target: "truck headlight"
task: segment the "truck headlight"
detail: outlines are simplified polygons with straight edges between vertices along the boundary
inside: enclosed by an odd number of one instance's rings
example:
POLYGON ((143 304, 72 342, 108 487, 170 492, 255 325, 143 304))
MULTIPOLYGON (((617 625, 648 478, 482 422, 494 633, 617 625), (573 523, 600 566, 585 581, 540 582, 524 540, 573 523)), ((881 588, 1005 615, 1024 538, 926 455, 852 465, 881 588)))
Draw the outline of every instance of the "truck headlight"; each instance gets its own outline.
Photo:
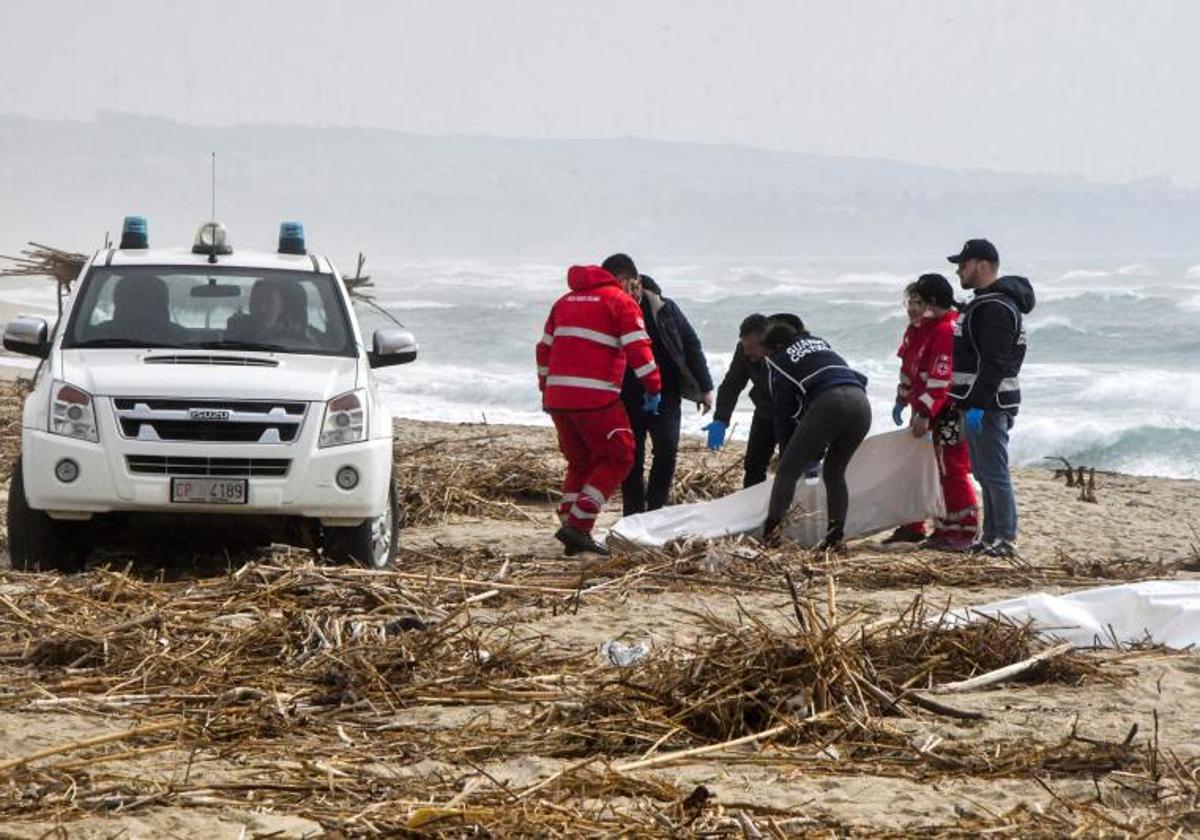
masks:
POLYGON ((51 390, 51 405, 49 431, 56 434, 93 442, 98 442, 98 430, 92 396, 81 389, 62 381, 54 381, 51 390))
POLYGON ((359 442, 366 439, 366 411, 365 406, 366 396, 365 391, 360 390, 341 395, 327 402, 319 442, 321 448, 359 442))

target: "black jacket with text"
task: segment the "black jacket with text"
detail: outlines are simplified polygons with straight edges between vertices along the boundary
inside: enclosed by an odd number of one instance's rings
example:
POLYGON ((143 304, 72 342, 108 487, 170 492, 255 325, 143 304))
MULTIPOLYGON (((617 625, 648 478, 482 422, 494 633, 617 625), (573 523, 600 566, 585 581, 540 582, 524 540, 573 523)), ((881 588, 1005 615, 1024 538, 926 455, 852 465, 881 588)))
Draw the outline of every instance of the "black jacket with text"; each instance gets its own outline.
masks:
POLYGON ((866 376, 850 368, 844 359, 823 339, 810 335, 796 338, 791 344, 773 353, 766 361, 770 371, 770 384, 777 439, 781 448, 785 448, 802 414, 820 393, 833 387, 848 385, 865 389, 868 380, 866 376))

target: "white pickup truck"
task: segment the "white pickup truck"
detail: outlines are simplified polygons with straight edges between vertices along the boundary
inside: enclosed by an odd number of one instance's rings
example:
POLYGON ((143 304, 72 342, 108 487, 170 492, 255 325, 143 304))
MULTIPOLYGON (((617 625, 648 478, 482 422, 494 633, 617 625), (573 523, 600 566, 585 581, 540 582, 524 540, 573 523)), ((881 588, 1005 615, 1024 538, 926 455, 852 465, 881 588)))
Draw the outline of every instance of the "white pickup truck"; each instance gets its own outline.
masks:
POLYGON ((327 258, 307 253, 300 224, 283 223, 278 253, 233 251, 220 223, 202 225, 192 249, 149 249, 144 219, 128 218, 120 247, 98 251, 86 264, 56 326, 28 316, 9 322, 2 338, 6 349, 43 359, 23 409, 21 454, 11 479, 7 523, 13 568, 70 571, 83 567, 96 518, 115 513, 257 516, 302 523, 332 562, 357 561, 379 569, 393 562, 400 515, 393 476, 392 417, 378 395, 373 368, 414 361, 418 348, 411 333, 389 320, 364 341, 350 295, 327 258))

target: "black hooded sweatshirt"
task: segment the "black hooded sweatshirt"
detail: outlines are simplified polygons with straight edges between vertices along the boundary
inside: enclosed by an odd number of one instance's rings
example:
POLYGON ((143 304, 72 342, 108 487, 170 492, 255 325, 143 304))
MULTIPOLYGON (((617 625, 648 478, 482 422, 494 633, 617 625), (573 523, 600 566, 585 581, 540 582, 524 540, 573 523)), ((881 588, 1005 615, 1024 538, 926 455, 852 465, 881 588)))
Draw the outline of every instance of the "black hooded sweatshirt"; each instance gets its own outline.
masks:
POLYGON ((1026 353, 1026 335, 1022 316, 1032 311, 1036 302, 1033 288, 1026 278, 1018 276, 1003 276, 986 289, 976 293, 972 300, 965 305, 955 325, 953 385, 950 394, 963 408, 978 408, 1005 411, 1016 416, 1021 398, 1018 376, 1026 353))

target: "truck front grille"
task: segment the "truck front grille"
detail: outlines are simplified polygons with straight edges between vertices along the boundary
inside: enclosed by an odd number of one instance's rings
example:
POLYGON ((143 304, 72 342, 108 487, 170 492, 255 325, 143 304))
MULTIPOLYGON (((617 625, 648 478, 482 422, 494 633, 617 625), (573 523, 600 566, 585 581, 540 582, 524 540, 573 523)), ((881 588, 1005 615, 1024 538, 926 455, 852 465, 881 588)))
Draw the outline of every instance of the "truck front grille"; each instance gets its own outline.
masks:
POLYGON ((305 402, 212 401, 168 399, 116 398, 114 403, 118 424, 124 437, 143 441, 249 443, 275 444, 293 442, 299 435, 308 408, 305 402))
POLYGON ((285 477, 290 467, 290 459, 252 459, 230 458, 178 457, 131 455, 125 457, 130 473, 178 476, 242 477, 285 477))
POLYGON ((279 367, 279 361, 261 358, 211 355, 190 355, 170 355, 148 356, 142 361, 146 364, 205 365, 279 367))

